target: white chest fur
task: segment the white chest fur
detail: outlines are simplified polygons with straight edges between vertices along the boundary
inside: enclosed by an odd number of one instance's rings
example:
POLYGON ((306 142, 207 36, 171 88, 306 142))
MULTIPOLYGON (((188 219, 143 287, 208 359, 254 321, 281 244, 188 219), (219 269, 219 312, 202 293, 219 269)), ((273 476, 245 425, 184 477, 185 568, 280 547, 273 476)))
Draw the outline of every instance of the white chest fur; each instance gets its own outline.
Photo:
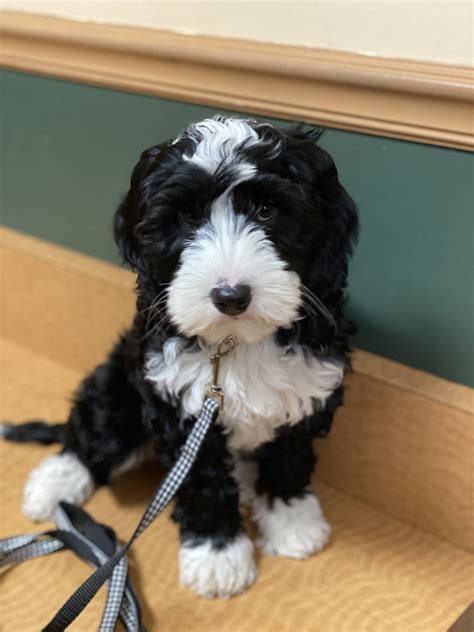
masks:
MULTIPOLYGON (((275 344, 271 337, 253 344, 238 344, 231 357, 221 360, 221 385, 225 394, 225 409, 219 419, 229 436, 228 444, 231 448, 251 450, 273 438, 276 428, 284 424, 295 424, 314 411, 315 399, 324 405, 324 401, 341 382, 343 377, 343 367, 334 361, 322 361, 312 357, 306 357, 301 349, 290 353, 275 344)), ((182 417, 197 415, 201 408, 204 394, 211 381, 210 351, 202 349, 191 351, 183 349, 184 342, 178 338, 171 338, 165 344, 162 352, 148 356, 146 366, 146 378, 153 382, 156 392, 163 398, 179 401, 182 417)))

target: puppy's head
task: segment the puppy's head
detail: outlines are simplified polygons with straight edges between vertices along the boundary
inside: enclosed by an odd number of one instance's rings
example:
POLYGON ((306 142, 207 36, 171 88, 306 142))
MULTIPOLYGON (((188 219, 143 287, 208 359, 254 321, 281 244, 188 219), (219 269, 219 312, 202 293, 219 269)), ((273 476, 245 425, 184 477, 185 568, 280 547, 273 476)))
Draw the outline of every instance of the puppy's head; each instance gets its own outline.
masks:
POLYGON ((254 121, 217 117, 192 125, 176 139, 145 151, 133 172, 130 190, 115 216, 115 235, 124 259, 139 273, 139 284, 156 304, 165 306, 166 316, 184 336, 199 336, 211 344, 230 334, 246 342, 255 342, 283 328, 287 328, 304 315, 302 307, 310 291, 321 299, 345 286, 348 259, 357 230, 357 215, 354 203, 339 183, 335 166, 329 155, 317 145, 318 133, 300 128, 285 131, 254 121))

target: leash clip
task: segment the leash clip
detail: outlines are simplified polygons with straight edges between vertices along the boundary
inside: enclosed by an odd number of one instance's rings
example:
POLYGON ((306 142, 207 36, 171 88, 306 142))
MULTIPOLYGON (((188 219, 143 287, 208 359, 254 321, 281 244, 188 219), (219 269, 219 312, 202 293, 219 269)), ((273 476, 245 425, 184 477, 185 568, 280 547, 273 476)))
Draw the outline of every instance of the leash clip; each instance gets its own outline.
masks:
POLYGON ((236 344, 236 339, 232 336, 228 336, 220 341, 217 346, 217 352, 211 356, 210 360, 213 371, 212 383, 206 392, 206 396, 215 400, 219 406, 219 412, 222 412, 224 408, 224 394, 219 382, 220 364, 221 357, 229 356, 233 351, 236 344))

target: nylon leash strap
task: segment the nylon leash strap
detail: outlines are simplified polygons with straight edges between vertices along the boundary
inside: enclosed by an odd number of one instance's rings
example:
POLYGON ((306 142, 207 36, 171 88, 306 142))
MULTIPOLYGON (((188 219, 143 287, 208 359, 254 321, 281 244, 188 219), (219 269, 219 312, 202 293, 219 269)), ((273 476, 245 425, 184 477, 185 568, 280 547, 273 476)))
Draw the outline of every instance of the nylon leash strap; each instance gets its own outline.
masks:
MULTIPOLYGON (((76 506, 63 502, 56 508, 55 519, 58 530, 54 530, 11 537, 0 540, 0 566, 8 566, 67 549, 71 550, 82 559, 97 568, 103 564, 115 551, 120 546, 112 529, 97 523, 84 511, 76 506)), ((127 632, 146 632, 141 620, 141 614, 138 599, 128 577, 128 558, 123 558, 114 570, 110 580, 106 603, 98 632, 114 632, 117 620, 120 618, 127 632)))

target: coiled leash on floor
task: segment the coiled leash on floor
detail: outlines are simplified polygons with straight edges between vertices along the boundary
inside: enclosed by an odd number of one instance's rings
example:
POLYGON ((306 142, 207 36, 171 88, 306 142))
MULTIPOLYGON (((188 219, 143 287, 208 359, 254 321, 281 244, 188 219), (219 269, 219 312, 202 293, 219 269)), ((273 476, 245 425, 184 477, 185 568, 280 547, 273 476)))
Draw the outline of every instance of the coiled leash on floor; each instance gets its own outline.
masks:
MULTIPOLYGON (((71 550, 82 559, 98 568, 103 564, 121 547, 112 528, 96 523, 83 509, 62 501, 55 511, 55 521, 58 529, 39 533, 33 533, 0 540, 0 566, 8 566, 64 550, 71 550)), ((141 620, 139 602, 128 576, 128 560, 124 556, 115 568, 110 579, 106 603, 98 632, 113 632, 119 617, 127 632, 146 632, 141 620)))
MULTIPOLYGON (((185 479, 197 457, 198 452, 211 425, 216 419, 224 404, 224 395, 219 383, 220 359, 232 353, 236 342, 232 335, 219 342, 216 354, 210 357, 213 370, 212 383, 206 394, 202 409, 194 425, 181 450, 180 456, 154 494, 144 514, 128 542, 121 546, 115 545, 113 549, 107 544, 107 551, 90 537, 88 544, 90 557, 86 558, 84 546, 79 547, 80 535, 72 518, 80 514, 89 516, 76 507, 62 503, 55 517, 58 525, 63 527, 62 531, 53 531, 46 534, 30 534, 7 539, 0 542, 1 564, 8 564, 56 551, 66 546, 77 552, 81 550, 80 556, 96 565, 97 569, 73 594, 44 628, 42 632, 61 632, 67 628, 85 608, 106 581, 110 580, 108 598, 99 632, 112 632, 119 616, 127 624, 141 627, 127 627, 127 630, 143 631, 138 604, 130 584, 127 580, 127 564, 125 555, 132 544, 160 514, 173 498, 185 479), (135 616, 131 615, 135 606, 135 616), (74 541, 76 549, 70 544, 74 541), (51 539, 44 539, 46 535, 51 539)), ((100 526, 90 520, 96 527, 100 526)))

